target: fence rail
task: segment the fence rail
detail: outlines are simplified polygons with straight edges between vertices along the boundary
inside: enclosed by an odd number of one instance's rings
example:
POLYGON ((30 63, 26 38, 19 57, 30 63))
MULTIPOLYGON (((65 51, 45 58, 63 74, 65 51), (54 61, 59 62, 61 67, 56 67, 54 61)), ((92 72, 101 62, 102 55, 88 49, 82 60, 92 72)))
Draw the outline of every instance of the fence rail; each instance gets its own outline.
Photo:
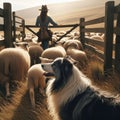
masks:
POLYGON ((87 20, 84 24, 83 22, 82 25, 89 25, 102 23, 104 22, 105 17, 101 17, 96 19, 88 21, 87 20))
POLYGON ((23 41, 24 41, 25 35, 25 20, 23 18, 16 15, 14 11, 13 14, 13 41, 15 41, 17 37, 16 31, 17 33, 18 31, 21 35, 23 41))
POLYGON ((80 31, 80 37, 83 44, 85 48, 95 52, 96 56, 97 55, 103 60, 104 64, 104 71, 107 72, 105 71, 113 70, 114 67, 116 71, 120 72, 120 5, 114 6, 114 1, 108 1, 110 2, 106 2, 105 7, 105 16, 103 17, 98 18, 93 20, 85 21, 85 18, 81 18, 80 23, 81 27, 80 31), (87 38, 86 39, 85 33, 87 32, 104 33, 105 36, 104 41, 100 41, 87 38), (99 24, 102 23, 103 23, 106 25, 100 28, 87 28, 86 26, 94 25, 99 24), (113 34, 116 34, 116 37, 115 44, 113 44, 113 34), (103 48, 103 51, 98 49, 97 46, 99 46, 103 48), (114 24, 115 19, 117 22, 117 24, 115 25, 114 24), (115 54, 113 58, 113 49, 115 54), (117 26, 115 27, 113 26, 117 26))
MULTIPOLYGON (((79 24, 68 24, 70 25, 65 25, 51 26, 47 26, 50 28, 60 28, 73 27, 69 30, 56 41, 56 42, 60 40, 68 34, 79 26, 79 24)), ((31 25, 25 25, 26 28, 34 34, 37 35, 36 31, 35 33, 34 30, 30 29, 33 28, 41 28, 39 26, 31 25)))

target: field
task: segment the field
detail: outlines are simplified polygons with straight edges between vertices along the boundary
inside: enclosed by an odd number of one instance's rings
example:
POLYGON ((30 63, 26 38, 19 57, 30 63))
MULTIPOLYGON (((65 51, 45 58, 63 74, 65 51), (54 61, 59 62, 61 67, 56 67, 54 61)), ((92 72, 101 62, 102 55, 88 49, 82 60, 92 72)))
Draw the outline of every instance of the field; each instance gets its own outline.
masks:
MULTIPOLYGON (((8 99, 5 98, 4 87, 3 89, 0 85, 0 120, 52 120, 51 116, 49 116, 49 111, 47 110, 46 97, 36 91, 36 109, 32 109, 31 107, 27 86, 27 81, 23 83, 18 83, 18 82, 11 84, 11 88, 12 96, 8 99)), ((105 0, 103 0, 104 2, 97 6, 91 6, 87 3, 85 7, 79 6, 81 5, 79 1, 73 4, 68 4, 69 9, 66 11, 64 11, 65 7, 67 10, 66 5, 61 4, 57 5, 49 5, 50 10, 49 13, 59 24, 74 24, 79 23, 79 19, 84 16, 86 20, 90 20, 96 18, 104 16, 104 6, 105 0)), ((119 75, 115 73, 112 77, 111 73, 107 78, 103 76, 103 64, 98 61, 97 57, 93 54, 86 51, 88 54, 89 62, 87 66, 82 69, 81 69, 87 76, 91 78, 93 85, 94 85, 98 88, 108 91, 114 95, 119 98, 119 94, 120 90, 119 85, 120 87, 120 77, 119 75)), ((35 24, 35 21, 36 17, 39 13, 38 8, 40 8, 40 6, 36 7, 19 11, 15 11, 17 15, 22 17, 26 19, 26 24, 31 25, 35 24)), ((58 29, 54 29, 55 32, 58 29)), ((61 30, 65 30, 67 29, 63 29, 61 30)), ((94 3, 95 0, 93 0, 94 3)), ((79 29, 75 30, 78 31, 78 30, 79 29)))

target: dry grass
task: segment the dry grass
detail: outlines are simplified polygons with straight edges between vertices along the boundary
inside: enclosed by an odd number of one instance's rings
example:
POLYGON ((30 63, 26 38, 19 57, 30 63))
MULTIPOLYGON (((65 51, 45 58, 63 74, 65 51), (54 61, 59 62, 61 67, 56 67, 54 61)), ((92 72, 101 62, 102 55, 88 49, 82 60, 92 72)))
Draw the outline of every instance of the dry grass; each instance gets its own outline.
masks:
POLYGON ((46 97, 42 96, 42 95, 37 93, 37 90, 36 93, 36 108, 34 109, 31 108, 31 105, 28 92, 25 82, 24 84, 18 83, 17 89, 15 90, 11 90, 13 91, 12 96, 11 98, 6 100, 3 96, 0 95, 0 120, 51 120, 51 117, 49 116, 46 104, 46 97))
MULTIPOLYGON (((111 94, 116 97, 116 96, 120 99, 119 95, 120 89, 120 76, 119 74, 114 72, 114 70, 111 74, 111 72, 104 75, 103 67, 103 63, 101 62, 100 61, 96 56, 96 55, 93 54, 89 52, 89 56, 88 54, 89 59, 89 63, 87 67, 86 71, 85 71, 89 78, 90 78, 93 85, 94 86, 99 89, 103 91, 105 91, 111 94)), ((116 102, 120 102, 120 100, 118 101, 116 102)))

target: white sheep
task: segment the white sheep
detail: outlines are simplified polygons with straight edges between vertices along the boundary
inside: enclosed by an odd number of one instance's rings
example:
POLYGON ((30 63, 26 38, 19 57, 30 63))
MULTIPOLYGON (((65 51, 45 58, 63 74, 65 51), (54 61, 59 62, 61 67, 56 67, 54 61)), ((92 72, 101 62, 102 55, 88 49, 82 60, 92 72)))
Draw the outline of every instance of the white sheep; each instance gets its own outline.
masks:
POLYGON ((41 57, 50 59, 54 59, 58 57, 65 57, 66 56, 66 52, 64 48, 61 46, 59 45, 54 47, 48 48, 42 52, 41 57))
POLYGON ((40 45, 39 43, 35 43, 31 42, 27 43, 29 42, 25 42, 15 43, 14 41, 14 46, 17 47, 23 48, 24 49, 28 51, 30 55, 31 61, 31 65, 35 64, 40 63, 39 57, 40 57, 43 51, 43 49, 40 45))
POLYGON ((46 80, 45 82, 46 78, 43 74, 44 74, 44 70, 42 69, 41 64, 36 64, 32 66, 31 66, 29 70, 28 71, 28 87, 30 99, 32 106, 33 107, 35 107, 35 96, 34 91, 35 89, 39 89, 39 92, 44 94, 44 92, 46 85, 46 80))
POLYGON ((16 80, 20 81, 25 80, 27 73, 28 70, 30 66, 30 57, 27 51, 24 50, 20 48, 6 48, 0 51, 0 84, 5 85, 6 95, 6 96, 10 96, 9 84, 11 80, 16 80))
POLYGON ((70 46, 67 50, 67 55, 71 56, 74 60, 78 61, 81 66, 83 66, 87 64, 87 56, 85 52, 84 51, 73 48, 70 48, 70 46))
POLYGON ((40 57, 43 51, 43 48, 39 45, 31 45, 30 47, 29 45, 29 50, 28 51, 30 55, 31 59, 31 65, 40 63, 39 57, 40 57))
POLYGON ((70 39, 72 40, 66 40, 66 41, 63 45, 66 51, 68 48, 68 47, 72 47, 76 49, 83 50, 83 48, 82 43, 78 40, 70 39))

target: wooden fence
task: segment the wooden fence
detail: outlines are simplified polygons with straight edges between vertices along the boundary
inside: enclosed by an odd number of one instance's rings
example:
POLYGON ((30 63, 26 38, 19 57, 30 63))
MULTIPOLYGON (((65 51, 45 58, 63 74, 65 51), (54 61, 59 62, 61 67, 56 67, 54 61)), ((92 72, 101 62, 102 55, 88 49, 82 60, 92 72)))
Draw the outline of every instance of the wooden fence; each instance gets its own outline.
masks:
POLYGON ((105 16, 103 17, 98 18, 93 20, 87 21, 85 21, 85 18, 81 18, 80 21, 80 38, 82 43, 85 48, 93 51, 94 52, 103 60, 104 64, 104 72, 110 71, 113 70, 114 67, 116 71, 120 72, 120 5, 116 6, 114 6, 114 1, 108 1, 110 2, 106 2, 105 7, 105 16), (85 35, 87 32, 104 33, 105 37, 104 36, 104 41, 96 40, 87 38, 85 35), (97 25, 102 23, 104 23, 104 27, 94 28, 87 28, 88 25, 97 25), (102 51, 96 48, 95 46, 99 46, 98 45, 104 48, 104 50, 102 51), (116 34, 115 46, 113 43, 113 34, 116 34), (117 24, 115 26, 114 23, 115 19, 117 22, 117 24), (115 56, 113 59, 113 51, 114 49, 115 56), (116 47, 115 48, 115 49, 112 48, 116 47), (94 47, 93 45, 94 43, 94 47))
POLYGON ((22 41, 24 41, 25 35, 25 20, 22 18, 16 15, 14 11, 13 14, 13 41, 15 41, 17 37, 18 33, 15 32, 19 32, 19 36, 22 37, 22 41))
POLYGON ((4 35, 4 40, 2 41, 0 41, 0 46, 11 47, 12 45, 12 23, 11 19, 12 21, 11 16, 11 4, 9 3, 4 3, 3 5, 3 9, 0 8, 0 17, 3 18, 3 24, 0 24, 0 31, 3 31, 4 35))
MULTIPOLYGON (((79 24, 68 24, 70 25, 65 25, 51 26, 47 26, 50 28, 67 28, 65 27, 69 28, 67 27, 73 27, 69 30, 56 41, 56 42, 60 40, 68 34, 79 26, 79 24)), ((35 33, 33 29, 32 31, 32 28, 41 28, 39 26, 31 25, 25 25, 26 28, 34 34, 37 35, 36 31, 35 33)))
POLYGON ((16 37, 16 32, 18 32, 18 30, 21 34, 22 38, 22 40, 24 40, 25 34, 25 21, 24 19, 20 17, 15 15, 15 12, 12 13, 12 11, 11 4, 9 3, 3 3, 3 9, 0 8, 0 16, 3 20, 3 24, 0 24, 0 31, 3 31, 4 36, 4 40, 1 40, 0 42, 0 46, 3 46, 7 48, 8 47, 13 47, 13 41, 15 41, 16 37))

